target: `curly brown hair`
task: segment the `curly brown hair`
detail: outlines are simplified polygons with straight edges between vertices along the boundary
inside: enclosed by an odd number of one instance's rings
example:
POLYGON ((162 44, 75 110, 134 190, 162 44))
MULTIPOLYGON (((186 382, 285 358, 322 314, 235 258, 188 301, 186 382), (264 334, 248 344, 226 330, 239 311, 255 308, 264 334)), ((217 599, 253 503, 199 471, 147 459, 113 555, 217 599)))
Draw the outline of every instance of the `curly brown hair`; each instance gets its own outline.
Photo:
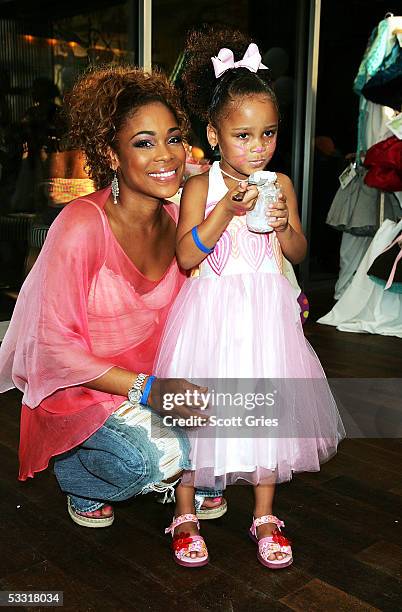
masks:
POLYGON ((158 71, 148 73, 139 68, 125 65, 92 68, 81 76, 69 94, 66 100, 70 129, 69 138, 72 147, 82 149, 86 158, 86 170, 99 189, 109 185, 113 177, 108 149, 117 150, 118 143, 117 134, 127 119, 131 118, 140 107, 156 101, 161 102, 172 111, 185 136, 188 126, 187 119, 182 109, 178 94, 165 75, 158 71))
POLYGON ((191 31, 188 36, 185 46, 185 64, 182 77, 188 107, 191 112, 216 126, 220 115, 227 103, 238 97, 265 92, 279 110, 275 94, 272 88, 270 70, 262 69, 254 73, 246 68, 229 69, 216 79, 210 56, 217 56, 221 48, 230 48, 233 52, 235 61, 241 60, 249 44, 253 41, 248 38, 240 31, 227 28, 223 28, 206 25, 200 29, 191 31))

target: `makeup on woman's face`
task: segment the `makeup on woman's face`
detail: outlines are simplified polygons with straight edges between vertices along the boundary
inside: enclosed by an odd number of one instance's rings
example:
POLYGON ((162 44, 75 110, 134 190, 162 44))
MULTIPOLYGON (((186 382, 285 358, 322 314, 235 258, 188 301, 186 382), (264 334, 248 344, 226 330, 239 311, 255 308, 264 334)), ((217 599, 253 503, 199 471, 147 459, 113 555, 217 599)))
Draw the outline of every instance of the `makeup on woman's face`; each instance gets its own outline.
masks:
POLYGON ((278 131, 278 114, 274 102, 265 94, 253 94, 233 102, 226 113, 221 117, 217 133, 221 157, 221 168, 227 172, 243 179, 258 170, 263 170, 271 159, 275 151, 278 131))
POLYGON ((185 160, 185 152, 182 140, 182 134, 176 118, 172 111, 161 102, 153 102, 138 109, 132 117, 128 118, 118 133, 118 143, 117 158, 119 166, 119 174, 120 188, 126 188, 135 193, 160 199, 172 197, 179 189, 184 170, 185 160))

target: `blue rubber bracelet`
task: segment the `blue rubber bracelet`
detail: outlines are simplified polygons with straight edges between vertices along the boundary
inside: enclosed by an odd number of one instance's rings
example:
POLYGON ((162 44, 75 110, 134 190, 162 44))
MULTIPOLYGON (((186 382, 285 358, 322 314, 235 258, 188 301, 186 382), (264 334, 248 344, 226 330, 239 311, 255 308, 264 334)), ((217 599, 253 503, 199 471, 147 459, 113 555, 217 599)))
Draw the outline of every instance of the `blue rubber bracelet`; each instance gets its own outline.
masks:
POLYGON ((147 405, 148 398, 151 390, 152 384, 156 378, 157 377, 152 375, 148 377, 142 396, 139 402, 142 405, 147 405))
POLYGON ((192 236, 195 243, 198 248, 198 249, 207 254, 211 253, 214 249, 214 247, 210 248, 206 247, 201 241, 199 237, 198 232, 197 226, 194 226, 191 231, 192 236))

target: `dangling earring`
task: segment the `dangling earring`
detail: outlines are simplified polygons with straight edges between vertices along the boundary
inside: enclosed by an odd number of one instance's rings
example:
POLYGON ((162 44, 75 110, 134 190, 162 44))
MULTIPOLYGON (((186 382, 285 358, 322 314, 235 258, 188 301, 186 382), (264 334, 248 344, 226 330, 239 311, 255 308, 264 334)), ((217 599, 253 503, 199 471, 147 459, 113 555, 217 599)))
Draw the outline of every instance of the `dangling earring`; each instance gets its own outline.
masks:
POLYGON ((111 184, 111 188, 113 199, 114 204, 116 205, 118 204, 118 200, 117 199, 119 196, 119 184, 118 179, 117 172, 115 169, 113 178, 111 184))
POLYGON ((215 161, 219 160, 221 156, 220 155, 219 145, 217 142, 215 145, 211 146, 212 150, 212 160, 216 160, 215 161))

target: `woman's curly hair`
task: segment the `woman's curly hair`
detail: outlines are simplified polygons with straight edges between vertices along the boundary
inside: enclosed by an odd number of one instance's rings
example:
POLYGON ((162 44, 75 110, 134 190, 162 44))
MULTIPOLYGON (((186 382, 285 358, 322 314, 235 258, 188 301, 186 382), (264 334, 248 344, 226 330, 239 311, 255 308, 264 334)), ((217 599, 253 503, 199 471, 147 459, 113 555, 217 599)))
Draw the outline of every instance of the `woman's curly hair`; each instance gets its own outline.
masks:
POLYGON ((246 68, 229 69, 216 79, 211 59, 212 56, 217 56, 221 48, 229 48, 233 52, 235 61, 239 61, 243 56, 248 46, 252 41, 239 31, 226 28, 216 28, 212 26, 205 26, 200 30, 193 30, 188 36, 185 47, 185 64, 182 77, 188 107, 191 112, 216 126, 220 115, 228 102, 232 101, 236 98, 256 93, 265 93, 273 102, 278 110, 278 105, 271 81, 270 70, 262 69, 254 73, 246 68))
POLYGON ((117 151, 118 143, 117 134, 127 120, 141 107, 153 102, 161 102, 172 111, 185 135, 188 127, 187 120, 181 106, 178 94, 165 75, 157 71, 148 74, 138 67, 119 65, 91 69, 82 75, 66 98, 70 129, 69 140, 73 148, 83 149, 86 159, 86 170, 99 189, 109 185, 113 177, 108 149, 117 151))

